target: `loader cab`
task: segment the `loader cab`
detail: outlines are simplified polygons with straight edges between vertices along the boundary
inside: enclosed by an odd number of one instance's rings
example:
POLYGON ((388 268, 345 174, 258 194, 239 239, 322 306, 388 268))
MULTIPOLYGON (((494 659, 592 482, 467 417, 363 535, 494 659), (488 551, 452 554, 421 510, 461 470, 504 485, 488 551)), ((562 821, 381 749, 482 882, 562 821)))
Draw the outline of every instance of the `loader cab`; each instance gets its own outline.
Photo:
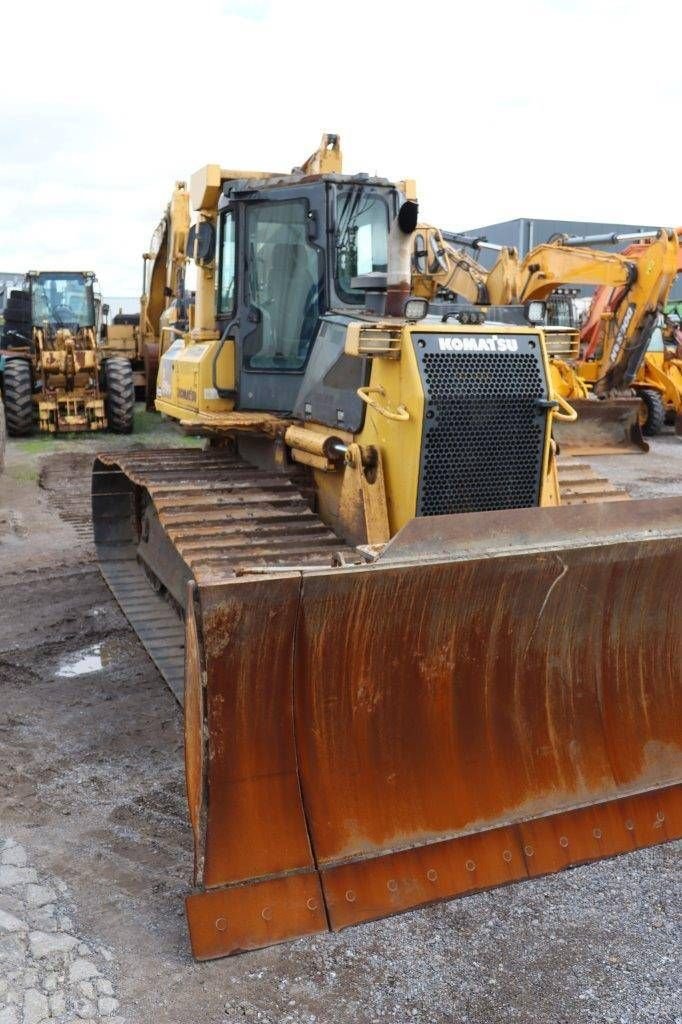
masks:
POLYGON ((47 328, 50 333, 61 328, 67 328, 75 334, 83 328, 96 326, 95 296, 94 292, 95 278, 91 272, 53 272, 28 272, 26 285, 29 296, 31 321, 34 326, 47 328))
POLYGON ((362 275, 386 272, 388 233, 401 201, 398 190, 382 179, 348 178, 337 175, 308 182, 254 188, 252 183, 229 182, 219 203, 218 236, 217 311, 218 331, 237 340, 238 407, 291 413, 295 406, 324 315, 333 310, 359 311, 365 303, 365 292, 354 279, 362 275))

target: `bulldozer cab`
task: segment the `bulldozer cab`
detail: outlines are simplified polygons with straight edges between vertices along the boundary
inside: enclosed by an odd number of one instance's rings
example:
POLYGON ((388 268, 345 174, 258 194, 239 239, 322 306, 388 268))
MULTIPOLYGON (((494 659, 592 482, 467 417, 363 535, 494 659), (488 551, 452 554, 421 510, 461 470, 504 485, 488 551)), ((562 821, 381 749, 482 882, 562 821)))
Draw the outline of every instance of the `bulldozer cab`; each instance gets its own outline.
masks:
POLYGON ((366 275, 386 275, 388 232, 401 200, 398 190, 382 181, 350 179, 346 181, 323 181, 240 192, 238 185, 222 196, 219 208, 217 304, 218 331, 236 339, 238 354, 238 408, 282 412, 292 411, 324 314, 332 310, 356 310, 365 304, 366 292, 355 279, 366 275))

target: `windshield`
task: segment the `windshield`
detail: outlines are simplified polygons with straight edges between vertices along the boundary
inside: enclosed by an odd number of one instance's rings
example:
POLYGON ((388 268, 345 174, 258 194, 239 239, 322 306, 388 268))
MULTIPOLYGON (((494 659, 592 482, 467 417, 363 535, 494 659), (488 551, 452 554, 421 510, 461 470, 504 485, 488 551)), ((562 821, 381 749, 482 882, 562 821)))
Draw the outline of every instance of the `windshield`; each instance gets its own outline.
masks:
POLYGON ((78 328, 94 325, 95 321, 93 290, 93 279, 80 273, 41 273, 32 279, 31 291, 32 297, 32 318, 35 325, 40 326, 46 323, 57 328, 62 327, 78 328))
POLYGON ((352 278, 375 272, 386 272, 389 219, 388 206, 384 199, 359 185, 339 191, 337 203, 338 224, 335 255, 337 288, 342 298, 351 303, 363 302, 364 289, 354 289, 351 285, 352 278))

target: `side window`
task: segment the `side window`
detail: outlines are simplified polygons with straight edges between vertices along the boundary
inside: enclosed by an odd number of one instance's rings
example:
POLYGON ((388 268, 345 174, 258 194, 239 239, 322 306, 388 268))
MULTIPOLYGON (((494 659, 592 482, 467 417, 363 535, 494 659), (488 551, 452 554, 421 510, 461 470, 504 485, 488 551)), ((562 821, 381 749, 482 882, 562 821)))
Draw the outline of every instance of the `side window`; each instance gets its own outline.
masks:
POLYGON ((316 331, 322 300, 322 264, 320 252, 308 240, 307 204, 298 200, 260 203, 248 208, 246 222, 247 287, 248 302, 255 312, 256 327, 244 341, 245 364, 252 369, 295 371, 303 368, 316 331))
POLYGON ((219 316, 233 313, 235 305, 235 283, 236 277, 235 273, 236 261, 235 230, 234 215, 231 210, 226 210, 221 216, 221 233, 218 306, 219 316))
POLYGON ((376 194, 367 193, 361 186, 339 191, 337 202, 337 217, 338 223, 335 252, 335 268, 337 287, 340 295, 347 302, 363 302, 365 291, 352 288, 351 282, 354 277, 387 270, 387 253, 389 222, 389 213, 387 203, 376 194))

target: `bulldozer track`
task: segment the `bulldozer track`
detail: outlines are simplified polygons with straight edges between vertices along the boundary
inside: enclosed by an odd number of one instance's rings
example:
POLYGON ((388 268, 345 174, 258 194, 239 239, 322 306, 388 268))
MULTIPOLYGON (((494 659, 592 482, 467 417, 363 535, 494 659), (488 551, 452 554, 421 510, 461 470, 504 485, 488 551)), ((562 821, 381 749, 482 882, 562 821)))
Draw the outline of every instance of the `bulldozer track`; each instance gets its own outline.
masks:
POLYGON ((623 489, 616 486, 607 478, 596 473, 588 464, 580 462, 570 457, 559 458, 557 462, 561 501, 562 505, 575 505, 598 502, 608 502, 629 500, 629 494, 623 489))
MULTIPOLYGON (((138 636, 178 701, 182 704, 184 687, 184 624, 181 611, 182 595, 170 595, 164 582, 137 557, 138 538, 132 526, 136 509, 150 501, 165 535, 186 566, 186 576, 201 584, 216 584, 267 567, 308 567, 362 561, 362 557, 334 534, 311 509, 306 496, 286 474, 260 470, 224 449, 203 451, 153 450, 98 455, 93 492, 103 499, 94 505, 95 543, 104 577, 138 636)), ((625 500, 629 496, 595 473, 588 465, 567 458, 559 464, 562 503, 569 504, 625 500)), ((67 495, 54 490, 54 499, 62 514, 91 540, 90 524, 83 521, 83 492, 75 489, 67 495)))
POLYGON ((156 450, 124 454, 98 455, 93 480, 93 511, 96 545, 102 572, 115 597, 178 701, 182 702, 184 685, 184 625, 181 612, 182 594, 170 594, 161 575, 138 560, 134 510, 151 503, 165 536, 185 564, 186 576, 201 584, 216 584, 265 567, 306 567, 363 561, 362 556, 338 538, 311 509, 304 493, 284 473, 262 471, 224 450, 194 451, 156 450))

